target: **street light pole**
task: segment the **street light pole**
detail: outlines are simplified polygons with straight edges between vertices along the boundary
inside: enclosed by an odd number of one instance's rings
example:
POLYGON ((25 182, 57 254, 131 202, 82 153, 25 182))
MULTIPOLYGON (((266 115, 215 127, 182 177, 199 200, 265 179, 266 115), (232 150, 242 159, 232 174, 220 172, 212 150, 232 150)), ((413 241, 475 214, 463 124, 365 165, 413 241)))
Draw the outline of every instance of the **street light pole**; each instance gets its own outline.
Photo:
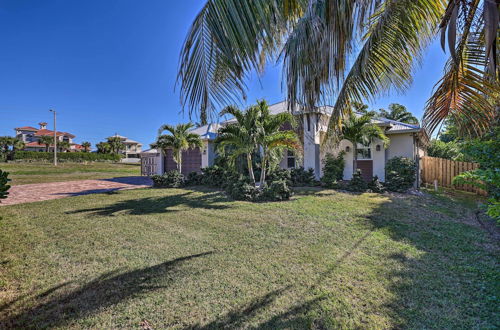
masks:
POLYGON ((57 166, 57 137, 56 120, 56 111, 52 109, 48 110, 53 113, 54 129, 54 166, 57 166))

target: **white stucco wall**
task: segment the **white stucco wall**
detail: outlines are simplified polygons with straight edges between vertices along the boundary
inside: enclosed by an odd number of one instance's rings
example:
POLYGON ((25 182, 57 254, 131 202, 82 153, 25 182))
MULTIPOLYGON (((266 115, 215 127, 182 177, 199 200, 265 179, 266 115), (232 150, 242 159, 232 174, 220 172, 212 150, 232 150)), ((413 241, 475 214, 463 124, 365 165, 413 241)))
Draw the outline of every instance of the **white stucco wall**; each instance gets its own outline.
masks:
POLYGON ((320 121, 317 114, 311 113, 303 116, 304 134, 304 138, 303 163, 306 170, 312 167, 315 171, 316 178, 319 179, 320 177, 321 166, 320 157, 320 132, 319 127, 320 121))
POLYGON ((391 134, 387 136, 392 140, 387 151, 387 160, 395 157, 405 157, 413 159, 414 155, 413 133, 407 133, 403 134, 391 134))

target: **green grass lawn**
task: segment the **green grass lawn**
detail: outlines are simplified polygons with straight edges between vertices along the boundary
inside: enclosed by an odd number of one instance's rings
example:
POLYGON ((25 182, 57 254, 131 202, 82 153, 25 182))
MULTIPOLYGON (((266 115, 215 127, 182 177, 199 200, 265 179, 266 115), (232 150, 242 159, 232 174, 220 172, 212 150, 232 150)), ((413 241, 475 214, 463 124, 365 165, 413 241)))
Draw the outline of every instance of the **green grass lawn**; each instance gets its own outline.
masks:
POLYGON ((81 163, 61 163, 56 167, 49 163, 0 163, 0 169, 10 173, 9 178, 12 179, 11 185, 19 185, 23 184, 68 181, 90 179, 102 179, 115 177, 134 176, 140 175, 140 165, 136 164, 108 163, 109 162, 81 163))
POLYGON ((287 202, 269 203, 230 202, 223 193, 207 190, 163 189, 138 189, 109 194, 90 195, 0 208, 0 327, 111 328, 138 328, 146 322, 156 329, 167 328, 217 329, 222 328, 331 328, 358 329, 381 328, 492 329, 500 326, 499 301, 500 286, 498 246, 476 221, 469 203, 441 195, 420 197, 406 195, 350 194, 328 190, 306 190, 287 202))

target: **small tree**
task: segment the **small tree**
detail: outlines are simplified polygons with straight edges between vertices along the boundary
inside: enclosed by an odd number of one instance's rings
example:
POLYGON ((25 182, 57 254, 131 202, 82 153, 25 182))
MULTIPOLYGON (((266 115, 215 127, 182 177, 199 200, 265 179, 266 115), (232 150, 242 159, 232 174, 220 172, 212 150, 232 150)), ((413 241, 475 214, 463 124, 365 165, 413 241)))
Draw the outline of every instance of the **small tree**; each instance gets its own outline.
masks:
POLYGON ((151 146, 163 150, 172 149, 173 153, 173 158, 177 165, 178 172, 182 174, 182 152, 186 150, 198 147, 202 148, 203 144, 198 134, 191 133, 190 131, 195 125, 191 123, 186 124, 180 124, 173 126, 166 124, 161 126, 159 130, 159 135, 156 142, 151 146), (161 134, 166 131, 171 134, 161 134))
POLYGON ((5 172, 0 169, 0 202, 2 198, 3 199, 7 198, 8 193, 9 195, 8 190, 10 189, 10 185, 8 185, 8 181, 9 183, 10 179, 8 179, 8 172, 5 172))
POLYGON ((258 124, 260 115, 260 109, 257 107, 250 107, 245 112, 233 106, 228 106, 221 112, 221 116, 229 114, 233 116, 236 121, 231 123, 219 129, 219 135, 215 142, 217 146, 219 153, 224 154, 227 146, 231 150, 229 159, 233 164, 240 155, 246 155, 248 171, 250 179, 255 186, 256 181, 253 166, 253 154, 258 150, 258 141, 261 128, 258 124))
POLYGON ((91 147, 91 143, 89 142, 82 142, 83 151, 85 152, 89 152, 91 147))
POLYGON ((57 143, 57 148, 58 146, 59 151, 64 152, 70 149, 71 148, 71 144, 67 141, 61 141, 57 143))
POLYGON ((121 151, 125 149, 125 144, 123 143, 121 138, 117 136, 115 136, 107 138, 107 142, 110 148, 110 152, 116 154, 120 153, 121 151))
POLYGON ((48 152, 49 150, 50 145, 53 145, 54 141, 54 138, 48 135, 45 135, 40 137, 38 142, 42 145, 45 145, 45 152, 48 152))
POLYGON ((353 144, 353 173, 357 170, 358 147, 358 143, 366 145, 376 138, 381 139, 385 147, 387 147, 389 143, 389 139, 381 128, 372 122, 373 114, 369 113, 361 116, 357 116, 351 112, 347 119, 342 122, 340 138, 347 140, 353 144))
POLYGON ((111 151, 111 146, 106 142, 101 142, 97 144, 96 143, 97 152, 100 153, 110 153, 111 151))
POLYGON ((389 105, 389 111, 380 108, 379 112, 380 116, 384 117, 384 118, 405 123, 418 125, 419 121, 412 113, 408 111, 406 107, 400 104, 394 103, 389 105))

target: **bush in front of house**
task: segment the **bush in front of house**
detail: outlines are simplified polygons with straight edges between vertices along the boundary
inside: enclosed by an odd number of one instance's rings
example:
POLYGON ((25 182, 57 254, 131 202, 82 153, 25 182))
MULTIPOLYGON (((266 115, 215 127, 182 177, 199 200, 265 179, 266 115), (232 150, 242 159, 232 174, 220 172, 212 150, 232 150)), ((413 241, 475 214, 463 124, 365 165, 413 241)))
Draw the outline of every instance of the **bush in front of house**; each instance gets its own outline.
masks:
POLYGON ((327 154, 324 160, 323 175, 321 181, 324 186, 328 188, 338 188, 338 181, 343 180, 343 174, 345 165, 344 158, 343 159, 345 152, 343 151, 336 156, 331 154, 327 154))
POLYGON ((187 177, 185 183, 185 185, 189 186, 193 186, 202 185, 203 183, 203 174, 195 171, 191 172, 190 172, 187 177))
POLYGON ((368 188, 371 192, 380 193, 384 192, 385 190, 385 189, 384 185, 380 181, 377 175, 375 175, 372 180, 368 183, 368 188))
POLYGON ((255 201, 259 200, 261 194, 260 190, 253 185, 247 177, 240 177, 239 179, 227 185, 226 190, 229 196, 236 200, 249 201, 255 201))
POLYGON ((361 170, 357 169, 355 173, 353 174, 352 178, 349 182, 345 187, 346 190, 356 192, 365 192, 368 188, 368 186, 365 180, 363 179, 361 170))
POLYGON ((153 182, 153 186, 159 188, 177 188, 182 186, 184 182, 184 177, 182 174, 175 170, 171 170, 161 175, 155 175, 151 176, 151 178, 153 182))
MULTIPOLYGON (((111 161, 115 162, 120 161, 123 156, 120 154, 106 154, 98 153, 76 152, 59 152, 57 155, 59 162, 73 162, 96 161, 96 162, 103 161, 111 161)), ((54 155, 52 152, 19 151, 16 151, 13 156, 13 160, 22 161, 45 161, 49 162, 53 161, 54 155)))
POLYGON ((267 186, 263 187, 261 197, 260 195, 260 200, 265 201, 280 201, 289 200, 293 194, 293 193, 288 184, 286 180, 277 180, 272 182, 267 186))
POLYGON ((292 185, 292 171, 288 169, 284 169, 278 168, 269 173, 266 180, 269 182, 278 181, 282 180, 287 182, 288 185, 292 185))
POLYGON ((8 185, 8 183, 10 180, 8 177, 9 173, 1 170, 0 168, 0 200, 3 199, 7 198, 8 193, 9 195, 8 191, 10 188, 12 186, 8 185))
POLYGON ((316 181, 314 173, 314 169, 310 168, 306 170, 302 167, 298 167, 300 168, 294 168, 290 170, 291 178, 291 185, 296 187, 305 186, 312 186, 316 184, 316 181))
POLYGON ((414 183, 416 179, 416 166, 415 162, 411 159, 404 157, 396 157, 387 161, 385 169, 386 171, 386 178, 385 185, 388 190, 396 192, 406 192, 409 188, 413 187, 414 183))

